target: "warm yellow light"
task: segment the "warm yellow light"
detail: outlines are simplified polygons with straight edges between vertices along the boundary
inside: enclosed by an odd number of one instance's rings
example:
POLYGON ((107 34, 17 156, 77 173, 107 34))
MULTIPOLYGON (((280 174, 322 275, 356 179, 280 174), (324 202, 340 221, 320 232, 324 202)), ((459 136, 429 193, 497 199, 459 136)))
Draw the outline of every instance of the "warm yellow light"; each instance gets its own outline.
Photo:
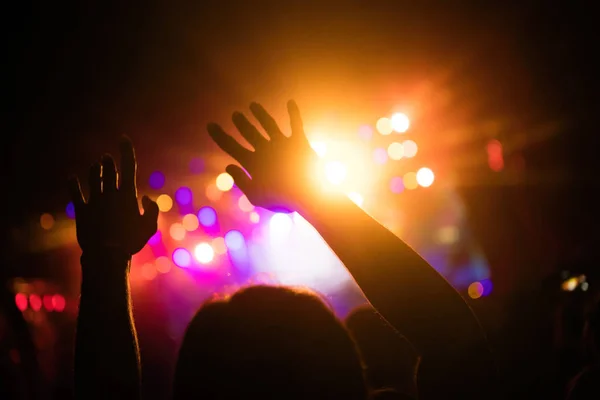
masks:
POLYGON ((404 187, 407 189, 412 190, 417 188, 418 184, 417 180, 416 173, 413 172, 409 172, 404 175, 403 179, 404 187))
POLYGON ((169 195, 165 194, 160 194, 156 200, 156 202, 161 212, 166 212, 170 211, 173 206, 173 201, 171 197, 169 195))
POLYGON ((362 196, 359 193, 355 192, 350 192, 349 194, 348 192, 348 197, 356 204, 360 207, 363 205, 364 200, 362 196))
POLYGON ((470 284, 468 288, 468 292, 469 296, 473 299, 477 299, 481 297, 483 295, 484 289, 483 285, 479 282, 474 282, 470 284))
POLYGON ((232 189, 234 183, 233 179, 228 173, 224 172, 223 172, 216 178, 216 182, 215 182, 218 189, 224 192, 232 189))
POLYGON ((404 150, 404 157, 409 158, 415 157, 418 151, 418 147, 416 143, 411 140, 407 140, 402 143, 404 150))
POLYGON ((223 193, 219 188, 217 188, 216 184, 210 183, 207 187, 205 193, 207 198, 212 201, 218 201, 221 197, 223 193))
POLYGON ((215 253, 212 247, 207 243, 200 243, 195 247, 194 251, 194 255, 197 261, 203 264, 206 264, 212 261, 214 258, 215 253))
POLYGON ((378 120, 376 124, 376 128, 380 134, 384 135, 388 135, 392 133, 393 129, 391 120, 389 118, 383 117, 378 120))
POLYGON ((419 185, 423 187, 428 187, 432 185, 435 179, 435 176, 432 170, 428 168, 424 167, 417 171, 416 178, 419 185))
POLYGON ((390 158, 394 160, 400 160, 404 155, 404 149, 402 144, 397 142, 392 142, 388 147, 387 151, 390 158))
POLYGON ((345 180, 347 173, 346 167, 343 163, 339 162, 331 161, 333 162, 328 162, 325 166, 325 172, 327 178, 330 183, 335 185, 339 185, 345 180))
POLYGON ((318 156, 322 158, 323 157, 327 154, 327 144, 323 142, 315 141, 311 141, 310 144, 311 148, 316 152, 318 156))
POLYGON ((410 125, 410 121, 409 119, 405 114, 401 113, 396 113, 392 116, 391 121, 391 123, 393 130, 399 133, 403 133, 407 131, 409 129, 410 125))

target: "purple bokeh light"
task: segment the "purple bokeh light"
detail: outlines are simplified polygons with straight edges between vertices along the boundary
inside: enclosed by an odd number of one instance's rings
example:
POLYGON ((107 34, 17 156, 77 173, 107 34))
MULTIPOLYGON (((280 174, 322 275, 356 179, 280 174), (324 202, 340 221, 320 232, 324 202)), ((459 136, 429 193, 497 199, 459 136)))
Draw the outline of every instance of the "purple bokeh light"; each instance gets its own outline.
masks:
POLYGON ((227 245, 228 249, 233 251, 242 249, 244 247, 245 241, 244 237, 242 233, 236 230, 232 230, 228 232, 224 236, 226 247, 227 245))
POLYGON ((217 215, 215 210, 211 207, 206 206, 201 208, 198 213, 198 218, 201 225, 205 227, 209 227, 214 226, 217 220, 217 215))
POLYGON ((182 268, 186 268, 190 266, 192 262, 192 257, 189 251, 183 248, 178 248, 173 251, 172 258, 174 263, 178 266, 182 268))
POLYGON ((157 190, 162 189, 165 184, 165 177, 163 173, 159 171, 155 171, 150 175, 149 180, 149 184, 152 189, 157 190))
POLYGON ((148 244, 152 246, 155 246, 161 243, 162 235, 160 230, 156 230, 158 231, 148 240, 148 244))
POLYGON ((193 195, 191 189, 187 187, 180 187, 175 193, 175 198, 177 202, 181 205, 187 205, 191 204, 193 195))

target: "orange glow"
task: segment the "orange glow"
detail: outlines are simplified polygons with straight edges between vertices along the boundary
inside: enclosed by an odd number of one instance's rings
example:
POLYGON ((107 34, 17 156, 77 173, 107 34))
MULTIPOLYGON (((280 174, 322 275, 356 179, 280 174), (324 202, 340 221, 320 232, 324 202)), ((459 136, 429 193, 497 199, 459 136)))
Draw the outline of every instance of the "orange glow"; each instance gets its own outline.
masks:
POLYGON ((40 224, 43 230, 51 230, 55 222, 54 218, 51 214, 45 213, 40 217, 40 224))
POLYGON ((221 197, 223 193, 224 192, 220 191, 216 184, 209 184, 206 189, 205 193, 207 198, 212 201, 214 202, 218 201, 221 197))
POLYGON ((182 221, 182 225, 186 231, 195 231, 199 226, 199 222, 197 216, 194 214, 188 214, 183 217, 182 221))
POLYGON ((171 261, 168 257, 162 256, 157 258, 155 262, 157 271, 161 273, 167 273, 171 270, 172 266, 172 262, 171 261))
POLYGON ((429 187, 433 184, 435 177, 435 176, 432 170, 428 168, 424 167, 420 169, 419 169, 416 175, 416 178, 419 185, 423 187, 429 187))
POLYGON ((157 270, 153 263, 147 263, 142 266, 141 272, 143 277, 147 280, 151 280, 155 278, 157 274, 157 270))
POLYGON ((218 237, 212 240, 212 246, 213 248, 215 253, 221 255, 221 254, 225 254, 227 251, 227 249, 225 241, 223 237, 218 237))
POLYGON ((169 195, 165 194, 160 194, 156 200, 156 202, 161 212, 167 212, 171 210, 173 206, 173 201, 171 197, 169 195))
POLYGON ((325 166, 325 171, 327 179, 332 184, 336 185, 340 185, 345 180, 347 173, 346 167, 343 163, 339 162, 331 161, 333 162, 328 162, 325 166))
POLYGON ((391 123, 393 130, 399 133, 404 133, 409 129, 410 125, 410 121, 409 119, 405 114, 401 113, 397 113, 393 115, 391 119, 391 123))
POLYGON ((181 223, 173 223, 169 229, 170 235, 174 240, 179 241, 183 240, 184 239, 186 235, 186 231, 184 227, 181 223))
POLYGON ((412 172, 409 172, 404 175, 403 179, 404 187, 409 190, 412 190, 417 188, 418 187, 418 183, 416 173, 412 172))
POLYGON ((479 282, 474 282, 469 285, 468 290, 468 295, 473 299, 477 299, 481 297, 483 295, 484 289, 483 285, 479 282))
POLYGON ((392 133, 393 129, 392 125, 392 121, 388 118, 384 117, 378 120, 376 124, 376 128, 379 133, 383 135, 388 135, 392 133))

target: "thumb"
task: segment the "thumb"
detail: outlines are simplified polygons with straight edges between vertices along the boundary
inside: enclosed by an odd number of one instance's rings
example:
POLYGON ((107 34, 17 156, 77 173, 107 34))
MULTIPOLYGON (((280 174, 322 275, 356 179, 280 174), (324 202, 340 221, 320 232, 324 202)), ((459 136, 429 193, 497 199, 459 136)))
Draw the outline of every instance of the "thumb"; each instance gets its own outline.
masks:
POLYGON ((151 230, 153 235, 156 232, 157 228, 157 222, 158 218, 159 210, 157 203, 152 200, 147 196, 143 196, 142 200, 142 204, 144 212, 142 216, 145 225, 151 230))

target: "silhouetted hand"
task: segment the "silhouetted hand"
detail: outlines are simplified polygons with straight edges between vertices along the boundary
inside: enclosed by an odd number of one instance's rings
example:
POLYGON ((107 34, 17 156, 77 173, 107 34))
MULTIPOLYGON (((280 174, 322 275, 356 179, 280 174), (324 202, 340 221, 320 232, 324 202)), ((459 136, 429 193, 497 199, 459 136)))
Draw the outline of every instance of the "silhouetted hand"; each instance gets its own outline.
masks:
POLYGON ((305 135, 299 109, 294 101, 289 101, 287 105, 291 128, 291 136, 286 138, 273 118, 260 104, 254 103, 250 104, 250 110, 265 130, 267 137, 263 136, 255 126, 240 112, 235 112, 232 118, 233 122, 241 134, 253 147, 253 152, 240 144, 215 123, 209 124, 207 128, 210 135, 219 147, 235 159, 243 169, 236 165, 230 165, 225 169, 233 178, 236 184, 246 195, 252 204, 275 211, 297 211, 298 205, 306 195, 312 179, 314 179, 318 160, 305 135))
POLYGON ((134 149, 130 140, 124 137, 120 143, 121 163, 120 185, 118 182, 118 174, 114 159, 108 154, 104 155, 99 163, 95 163, 90 169, 89 178, 90 193, 86 203, 82 194, 79 182, 76 177, 72 178, 69 183, 70 194, 75 207, 77 238, 80 246, 84 253, 101 253, 114 250, 129 256, 139 252, 157 229, 158 205, 145 195, 142 200, 144 214, 140 214, 137 197, 136 176, 137 167, 134 149))

